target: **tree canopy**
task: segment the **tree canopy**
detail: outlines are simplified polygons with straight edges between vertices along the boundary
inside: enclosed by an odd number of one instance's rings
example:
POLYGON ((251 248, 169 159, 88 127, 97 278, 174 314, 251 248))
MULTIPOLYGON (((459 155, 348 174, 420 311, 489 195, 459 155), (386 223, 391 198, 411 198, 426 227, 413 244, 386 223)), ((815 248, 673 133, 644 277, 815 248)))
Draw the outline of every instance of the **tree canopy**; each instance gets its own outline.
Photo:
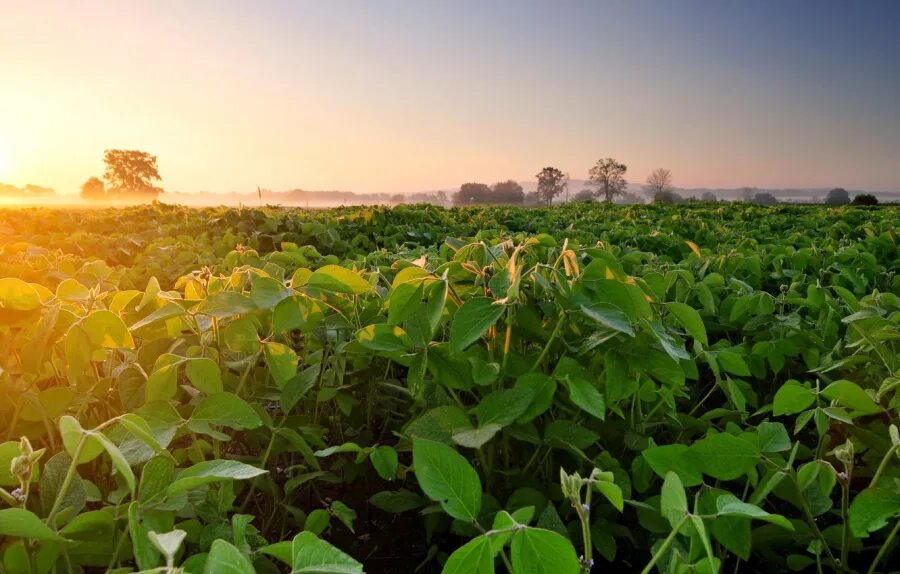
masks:
POLYGON ((104 159, 106 166, 104 177, 109 186, 108 191, 112 193, 135 194, 149 194, 156 195, 161 192, 161 188, 155 186, 154 183, 161 180, 157 164, 157 156, 138 150, 105 150, 104 159))

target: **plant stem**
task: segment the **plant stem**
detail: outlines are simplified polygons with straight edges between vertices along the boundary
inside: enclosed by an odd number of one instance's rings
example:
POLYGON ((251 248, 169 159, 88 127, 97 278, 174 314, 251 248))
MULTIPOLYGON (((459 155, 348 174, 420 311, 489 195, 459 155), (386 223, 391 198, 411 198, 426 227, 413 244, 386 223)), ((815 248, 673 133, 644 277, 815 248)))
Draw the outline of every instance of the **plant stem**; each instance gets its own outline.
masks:
POLYGON ((557 323, 542 351, 540 355, 530 370, 535 371, 541 366, 553 343, 559 334, 561 328, 565 321, 565 310, 560 311, 557 323))
POLYGON ((689 515, 685 515, 671 532, 657 552, 653 556, 651 560, 640 573, 642 574, 649 574, 656 563, 668 550, 680 530, 689 519, 689 515))
POLYGON ((849 502, 849 487, 850 477, 848 468, 848 476, 846 481, 841 481, 842 492, 841 507, 842 527, 841 550, 841 567, 843 571, 847 571, 850 540, 849 518, 848 514, 849 502))
POLYGON ((77 471, 78 460, 87 441, 88 433, 83 433, 75 450, 72 457, 72 461, 66 474, 60 489, 57 494, 56 498, 46 520, 49 526, 54 527, 54 519, 59 510, 77 471))
POLYGON ((834 569, 839 571, 840 567, 821 531, 816 524, 804 494, 800 488, 795 475, 792 472, 791 478, 794 485, 797 490, 803 511, 808 523, 815 534, 820 541, 834 569))
POLYGON ((881 477, 886 467, 888 462, 898 447, 897 445, 892 445, 883 458, 877 469, 875 474, 872 479, 869 485, 869 488, 874 488, 881 477))
POLYGON ((900 530, 900 520, 898 520, 879 550, 876 556, 867 571, 867 574, 875 574, 877 565, 885 555, 900 530))
POLYGON ((0 499, 11 507, 19 507, 19 502, 12 495, 3 488, 0 488, 0 499))

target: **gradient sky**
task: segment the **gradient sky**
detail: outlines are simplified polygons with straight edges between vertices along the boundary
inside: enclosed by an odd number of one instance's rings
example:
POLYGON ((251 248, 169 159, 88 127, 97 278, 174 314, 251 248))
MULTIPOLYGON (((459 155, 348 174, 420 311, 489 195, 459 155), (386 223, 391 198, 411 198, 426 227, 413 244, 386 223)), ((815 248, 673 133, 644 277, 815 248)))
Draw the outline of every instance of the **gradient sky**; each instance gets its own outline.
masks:
POLYGON ((682 187, 831 187, 900 191, 900 1, 853 2, 822 0, 495 1, 323 0, 312 1, 136 0, 6 0, 0 3, 0 181, 49 185, 61 192, 74 192, 88 176, 103 174, 102 155, 105 148, 138 148, 158 155, 164 188, 171 191, 252 191, 257 185, 272 189, 340 189, 364 192, 406 192, 457 186, 464 181, 531 180, 543 165, 554 165, 581 179, 596 159, 610 155, 629 165, 628 180, 641 183, 654 167, 668 167, 682 187))

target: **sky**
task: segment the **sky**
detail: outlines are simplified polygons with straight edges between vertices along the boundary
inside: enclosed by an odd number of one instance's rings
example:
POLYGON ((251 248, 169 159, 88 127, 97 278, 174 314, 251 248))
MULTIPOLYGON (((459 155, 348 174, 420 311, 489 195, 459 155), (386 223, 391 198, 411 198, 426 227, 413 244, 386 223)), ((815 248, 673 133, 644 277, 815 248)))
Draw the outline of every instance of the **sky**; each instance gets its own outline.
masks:
POLYGON ((40 184, 73 194, 88 177, 102 174, 105 148, 140 149, 158 155, 163 188, 173 192, 309 189, 391 193, 453 188, 466 181, 531 180, 547 164, 582 179, 596 159, 610 156, 628 165, 627 180, 641 184, 655 167, 671 169, 677 187, 841 187, 879 191, 900 191, 900 1, 849 2, 826 0, 533 1, 525 0, 307 0, 263 1, 193 0, 3 0, 0 4, 0 181, 17 185, 40 184))

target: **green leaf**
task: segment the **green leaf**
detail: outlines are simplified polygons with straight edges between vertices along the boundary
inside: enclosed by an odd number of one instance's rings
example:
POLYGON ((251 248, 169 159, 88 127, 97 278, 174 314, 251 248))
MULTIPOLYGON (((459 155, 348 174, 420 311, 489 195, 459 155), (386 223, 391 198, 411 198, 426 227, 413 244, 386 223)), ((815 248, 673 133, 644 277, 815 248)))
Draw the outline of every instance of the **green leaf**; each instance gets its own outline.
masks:
POLYGON ((612 330, 626 334, 632 337, 635 336, 634 328, 631 324, 629 317, 618 307, 610 303, 601 303, 593 303, 590 307, 582 305, 580 309, 582 313, 591 319, 612 330))
POLYGON ((526 412, 534 397, 528 390, 521 388, 513 388, 495 391, 482 398, 478 405, 474 410, 479 422, 479 426, 484 427, 495 425, 502 428, 513 423, 526 412))
POLYGON ((449 342, 450 353, 457 353, 462 351, 481 337, 505 312, 505 307, 501 305, 495 305, 493 299, 485 297, 473 297, 465 302, 457 311, 451 326, 449 342))
POLYGON ((716 356, 719 363, 726 372, 736 376, 750 376, 751 374, 749 368, 744 359, 739 353, 731 351, 717 351, 716 356))
POLYGON ((373 449, 369 456, 371 462, 377 473, 385 480, 393 480, 396 476, 398 465, 398 456, 396 451, 393 447, 382 445, 373 449))
POLYGON ((490 539, 486 535, 481 535, 470 541, 452 553, 442 569, 442 574, 494 574, 494 553, 490 539))
POLYGON ((836 402, 838 406, 841 406, 855 412, 859 415, 874 414, 881 411, 879 405, 860 387, 857 384, 847 380, 839 380, 830 384, 821 391, 822 396, 836 402))
POLYGON ((647 463, 659 477, 664 478, 671 471, 677 474, 685 486, 696 486, 702 483, 702 474, 697 465, 691 456, 689 446, 681 444, 675 444, 646 448, 641 455, 647 463))
POLYGON ((357 341, 365 348, 372 351, 395 352, 401 352, 410 350, 413 344, 410 338, 404 330, 400 327, 387 324, 373 324, 366 327, 357 332, 357 341))
POLYGON ((455 443, 465 447, 478 449, 491 440, 502 428, 496 424, 489 424, 476 428, 464 430, 453 434, 452 438, 455 443))
POLYGON ((784 517, 780 515, 771 514, 755 505, 743 502, 731 494, 722 494, 716 501, 716 506, 718 515, 723 516, 727 516, 731 515, 742 516, 765 521, 779 526, 785 529, 793 531, 793 525, 784 517))
POLYGON ((229 392, 221 392, 206 397, 195 408, 190 420, 196 422, 219 426, 223 426, 239 430, 244 429, 253 429, 262 425, 262 421, 256 411, 245 401, 236 395, 229 392))
MULTIPOLYGON (((60 432, 64 447, 70 456, 74 457, 79 443, 86 432, 81 426, 77 419, 69 415, 65 415, 60 418, 59 425, 60 432)), ((104 449, 103 444, 94 436, 88 435, 82 448, 80 456, 78 458, 78 463, 81 464, 91 461, 102 453, 104 449)))
POLYGON ((708 341, 707 334, 703 320, 697 311, 691 307, 683 303, 677 302, 670 302, 665 305, 675 316, 684 329, 696 340, 702 343, 704 347, 708 346, 708 341))
POLYGON ((760 454, 758 447, 749 441, 734 436, 727 433, 714 434, 694 443, 690 448, 691 454, 703 473, 721 480, 733 480, 749 472, 758 462, 760 454))
POLYGON ((249 560, 233 545, 222 539, 216 539, 213 542, 204 567, 203 574, 257 574, 249 560))
POLYGON ((216 362, 209 358, 199 358, 186 361, 185 374, 194 387, 204 393, 211 394, 222 392, 223 386, 220 369, 216 362))
POLYGON ((665 477, 661 492, 660 509, 662 516, 666 518, 672 527, 675 528, 680 524, 688 512, 688 504, 684 488, 677 474, 673 472, 668 472, 665 477))
POLYGON ((182 492, 210 483, 231 480, 243 480, 253 478, 267 472, 267 471, 233 460, 211 460, 196 464, 183 471, 169 487, 167 491, 170 496, 182 492))
POLYGON ((317 509, 309 513, 304 523, 304 531, 310 532, 317 535, 325 531, 330 523, 330 515, 325 509, 317 509))
POLYGON ((369 501, 372 505, 386 512, 397 513, 405 512, 422 506, 425 500, 418 494, 405 489, 401 489, 397 491, 381 491, 372 496, 369 501))
POLYGON ((249 318, 240 318, 229 323, 224 330, 224 340, 226 347, 230 350, 247 354, 253 353, 258 349, 260 342, 255 322, 249 318))
POLYGON ((287 383, 297 375, 298 357, 295 351, 289 347, 280 343, 274 342, 267 342, 265 345, 265 351, 266 363, 272 377, 279 389, 284 389, 287 383))
POLYGON ((92 313, 82 320, 81 326, 84 330, 95 347, 111 349, 134 348, 134 341, 126 325, 117 315, 107 310, 100 310, 92 313))
POLYGON ((764 422, 758 425, 757 430, 759 448, 761 452, 766 453, 781 452, 790 450, 791 446, 790 438, 786 429, 782 423, 764 422))
POLYGON ((314 534, 310 532, 302 532, 293 539, 292 546, 293 561, 292 568, 292 574, 363 574, 363 565, 329 543, 320 539, 314 534))
POLYGON ((354 522, 357 517, 357 513, 351 508, 341 501, 334 501, 331 505, 330 509, 333 515, 337 517, 352 533, 355 533, 354 522))
POLYGON ((799 413, 812 405, 815 400, 815 392, 803 386, 797 381, 793 380, 789 380, 778 389, 773 400, 773 414, 777 416, 799 413))
POLYGON ((198 307, 197 312, 206 315, 220 319, 224 318, 233 317, 256 309, 255 305, 250 298, 240 293, 232 291, 227 291, 210 294, 198 307))
POLYGON ((41 306, 41 301, 40 296, 35 288, 30 284, 20 279, 19 278, 0 278, 0 309, 5 309, 19 311, 28 311, 36 309, 41 306))
MULTIPOLYGON (((49 513, 56 499, 60 494, 65 477, 68 472, 72 459, 66 452, 60 452, 49 459, 44 466, 40 479, 40 494, 41 506, 45 515, 49 513)), ((86 497, 84 483, 82 479, 76 472, 63 498, 58 512, 61 514, 70 508, 69 516, 75 516, 83 510, 86 504, 86 497)))
POLYGON ((515 533, 512 539, 511 548, 511 559, 513 568, 516 574, 578 574, 580 570, 580 564, 575 550, 571 543, 568 539, 552 531, 535 528, 525 528, 515 533))
POLYGON ((433 500, 439 502, 445 511, 452 517, 474 523, 481 509, 481 499, 482 495, 481 484, 477 473, 465 459, 450 447, 440 443, 419 438, 413 438, 413 463, 416 477, 422 490, 433 500))
POLYGON ((35 540, 52 541, 63 541, 64 539, 56 533, 45 524, 33 513, 27 510, 19 508, 7 508, 0 511, 0 536, 8 536, 35 540))
POLYGON ((359 295, 370 292, 374 289, 371 284, 355 272, 336 265, 326 265, 312 273, 307 283, 308 287, 339 293, 355 295, 359 295))
POLYGON ((543 373, 530 373, 517 378, 514 389, 521 389, 526 392, 531 394, 532 399, 528 406, 516 422, 525 423, 532 420, 547 411, 552 405, 557 386, 555 379, 543 373))
POLYGON ((581 409, 591 415, 600 420, 605 420, 605 402, 603 396, 591 382, 585 379, 578 377, 565 377, 563 381, 569 392, 569 397, 571 401, 581 409))
POLYGON ((159 356, 155 362, 153 369, 147 381, 145 388, 145 398, 146 402, 161 401, 166 401, 174 397, 177 392, 177 387, 178 369, 184 359, 173 354, 167 353, 159 356))
POLYGON ((875 487, 866 488, 855 497, 849 508, 849 524, 854 534, 858 537, 863 537, 886 526, 889 520, 900 515, 900 478, 892 477, 882 477, 875 487))
POLYGON ((99 432, 89 431, 91 434, 91 438, 95 438, 100 442, 110 458, 116 470, 125 481, 133 498, 135 493, 136 485, 136 478, 129 464, 117 446, 104 435, 99 432))
POLYGON ((621 488, 613 482, 609 481, 599 481, 594 483, 594 488, 599 492, 620 512, 622 512, 624 507, 624 497, 621 488))

